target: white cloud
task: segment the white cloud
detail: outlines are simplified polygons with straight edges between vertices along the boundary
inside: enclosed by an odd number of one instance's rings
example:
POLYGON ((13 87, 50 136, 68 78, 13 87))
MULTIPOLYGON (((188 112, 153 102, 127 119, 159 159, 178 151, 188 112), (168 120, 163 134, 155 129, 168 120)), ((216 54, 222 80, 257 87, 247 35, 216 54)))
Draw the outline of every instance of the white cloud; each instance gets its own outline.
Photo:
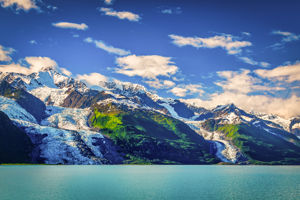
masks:
POLYGON ((233 103, 242 109, 248 111, 252 111, 272 114, 276 114, 283 117, 288 118, 298 116, 300 115, 300 97, 293 95, 287 99, 279 98, 263 95, 251 95, 229 92, 225 92, 217 95, 217 93, 213 94, 209 100, 193 99, 183 100, 183 101, 207 108, 212 108, 218 105, 222 105, 226 104, 233 103))
POLYGON ((37 41, 35 40, 30 40, 29 43, 32 44, 37 44, 37 41))
POLYGON ((161 13, 164 14, 181 14, 182 12, 181 7, 161 7, 160 10, 161 13))
POLYGON ((10 61, 13 59, 10 57, 10 53, 11 55, 15 50, 12 48, 7 48, 1 45, 0 46, 0 61, 10 61))
POLYGON ((120 19, 126 19, 130 21, 138 21, 142 18, 137 14, 135 14, 131 12, 125 11, 116 11, 110 8, 105 8, 103 7, 99 9, 99 11, 105 14, 105 15, 117 17, 120 19))
POLYGON ((36 4, 34 0, 0 0, 1 6, 5 8, 7 7, 11 7, 15 6, 17 11, 21 9, 25 11, 27 11, 31 9, 39 9, 39 8, 36 4))
POLYGON ((47 8, 48 9, 52 11, 54 11, 58 9, 56 6, 48 5, 47 8))
POLYGON ((76 78, 85 82, 89 85, 92 86, 97 86, 101 85, 101 82, 105 82, 108 81, 108 78, 105 76, 99 73, 91 73, 89 74, 77 75, 77 77, 76 78))
POLYGON ((116 54, 122 56, 130 54, 131 52, 129 51, 114 47, 106 44, 102 41, 99 40, 99 41, 93 39, 89 37, 84 40, 84 41, 88 43, 94 43, 96 47, 113 54, 116 54))
POLYGON ((50 58, 48 57, 26 57, 25 60, 30 66, 30 70, 34 72, 36 72, 43 68, 56 68, 58 66, 56 62, 50 58))
POLYGON ((13 72, 18 73, 27 74, 27 75, 32 73, 37 72, 43 68, 50 68, 48 67, 59 69, 56 62, 50 58, 48 57, 27 57, 24 59, 29 65, 29 67, 22 66, 21 64, 17 63, 13 63, 6 65, 0 65, 0 71, 3 72, 13 72))
POLYGON ((251 33, 247 32, 242 32, 243 35, 247 36, 251 36, 251 33))
POLYGON ((295 41, 300 39, 300 35, 296 35, 296 34, 290 32, 286 32, 277 30, 278 31, 272 31, 272 34, 276 35, 280 35, 284 37, 283 38, 282 41, 287 42, 295 41))
POLYGON ((185 37, 177 35, 172 34, 168 36, 172 39, 173 39, 172 43, 180 47, 189 45, 198 48, 215 48, 220 47, 226 50, 228 54, 237 54, 241 52, 243 47, 251 46, 252 44, 251 42, 247 41, 240 41, 231 35, 227 34, 228 35, 219 35, 211 37, 206 38, 196 37, 185 37))
POLYGON ((172 81, 168 80, 160 80, 157 79, 153 80, 149 80, 144 82, 146 83, 151 87, 158 89, 166 89, 174 86, 176 84, 172 81))
POLYGON ((26 74, 30 74, 30 69, 29 69, 25 67, 20 65, 21 64, 12 63, 10 64, 4 65, 0 65, 0 72, 12 72, 26 74))
POLYGON ((289 83, 291 83, 295 81, 300 81, 300 62, 296 62, 295 64, 283 66, 280 66, 271 70, 262 70, 264 69, 255 70, 255 73, 264 78, 267 78, 272 80, 285 81, 289 83))
POLYGON ((270 66, 270 63, 266 62, 261 61, 263 62, 258 62, 259 64, 259 66, 266 68, 270 66))
POLYGON ((172 59, 169 57, 165 57, 157 55, 138 56, 134 55, 129 55, 129 56, 117 58, 116 63, 120 67, 116 69, 116 72, 122 74, 129 76, 138 76, 149 79, 154 79, 154 80, 159 76, 164 76, 169 77, 169 76, 174 74, 178 71, 178 67, 174 65, 174 62, 170 60, 172 59))
POLYGON ((298 35, 294 33, 284 31, 276 30, 277 31, 273 31, 270 33, 274 35, 278 35, 282 36, 282 40, 281 41, 276 43, 270 46, 274 49, 278 49, 282 48, 285 44, 289 42, 296 41, 300 40, 300 35, 298 35))
POLYGON ((295 85, 294 81, 300 81, 300 63, 287 66, 282 66, 269 70, 265 69, 255 70, 254 72, 249 70, 233 71, 223 71, 216 73, 225 80, 215 82, 215 84, 221 87, 223 91, 210 94, 208 99, 204 100, 199 98, 184 100, 190 103, 195 103, 196 105, 208 108, 212 108, 218 105, 233 103, 239 107, 247 111, 253 111, 279 115, 286 118, 293 117, 300 115, 300 97, 293 93, 293 90, 300 89, 295 85), (283 98, 283 97, 274 95, 276 92, 290 94, 288 98, 283 98), (269 81, 265 81, 264 79, 269 79, 269 81))
POLYGON ((72 72, 71 72, 65 68, 60 68, 61 72, 66 75, 69 76, 73 75, 72 74, 72 72))
POLYGON ((269 67, 270 65, 270 63, 264 62, 259 62, 252 59, 248 57, 239 57, 239 59, 248 64, 262 67, 269 67))
POLYGON ((197 95, 201 95, 205 92, 202 90, 202 86, 198 84, 193 84, 185 85, 181 84, 183 85, 179 85, 175 87, 168 91, 174 94, 176 96, 180 97, 184 97, 188 95, 199 94, 197 95))
POLYGON ((161 13, 166 14, 172 14, 174 12, 170 9, 163 9, 162 11, 161 9, 161 13))
POLYGON ((219 81, 215 83, 217 85, 221 87, 225 91, 238 94, 247 94, 251 92, 262 91, 274 91, 283 90, 286 88, 278 87, 274 87, 266 86, 264 85, 262 80, 251 75, 251 71, 249 70, 242 70, 240 71, 221 71, 216 73, 220 76, 220 77, 226 79, 223 81, 219 81))
POLYGON ((112 5, 113 1, 114 0, 104 0, 104 3, 107 5, 112 5))
POLYGON ((169 91, 175 95, 175 96, 184 97, 186 96, 187 90, 188 89, 178 87, 175 87, 169 91))
POLYGON ((52 23, 53 26, 60 28, 73 29, 82 30, 86 30, 88 27, 85 23, 77 24, 78 23, 62 22, 58 22, 56 23, 52 23))

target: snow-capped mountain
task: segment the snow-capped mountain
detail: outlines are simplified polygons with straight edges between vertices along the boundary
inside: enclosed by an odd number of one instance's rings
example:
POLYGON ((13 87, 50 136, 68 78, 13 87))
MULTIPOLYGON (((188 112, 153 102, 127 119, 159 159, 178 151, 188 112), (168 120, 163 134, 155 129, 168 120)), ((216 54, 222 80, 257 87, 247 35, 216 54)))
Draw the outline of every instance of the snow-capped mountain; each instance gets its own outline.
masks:
POLYGON ((228 125, 233 126, 231 125, 246 126, 242 129, 246 129, 250 132, 256 132, 258 131, 274 138, 279 141, 299 148, 299 137, 297 132, 300 120, 297 118, 287 120, 280 117, 272 115, 247 113, 233 104, 223 105, 218 106, 212 110, 208 110, 204 108, 187 105, 182 102, 178 104, 178 100, 169 100, 160 104, 165 107, 173 117, 182 120, 198 133, 203 136, 206 140, 212 141, 217 149, 216 156, 225 162, 230 162, 237 163, 249 160, 248 156, 238 148, 231 138, 227 137, 226 133, 219 130, 218 127, 225 127, 228 125))
POLYGON ((4 112, 15 125, 25 131, 30 138, 34 146, 31 157, 31 162, 39 162, 53 164, 95 164, 118 163, 189 163, 193 164, 225 162, 238 163, 248 163, 299 164, 300 156, 300 142, 299 138, 300 122, 299 118, 285 119, 272 115, 245 112, 232 104, 219 106, 211 110, 188 104, 179 100, 162 98, 151 92, 141 85, 115 80, 101 83, 99 87, 92 87, 63 73, 57 68, 41 68, 40 71, 28 75, 17 73, 0 73, 0 110, 4 112), (261 156, 262 151, 266 151, 266 156, 261 156), (273 152, 275 156, 270 156, 273 152))

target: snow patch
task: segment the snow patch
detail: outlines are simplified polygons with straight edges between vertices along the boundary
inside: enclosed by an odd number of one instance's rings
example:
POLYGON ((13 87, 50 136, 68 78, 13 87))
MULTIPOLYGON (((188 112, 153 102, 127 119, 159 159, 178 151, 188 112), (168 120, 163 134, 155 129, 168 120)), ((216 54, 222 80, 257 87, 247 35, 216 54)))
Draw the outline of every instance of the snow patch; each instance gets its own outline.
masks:
POLYGON ((19 119, 30 122, 35 123, 37 123, 36 119, 16 102, 15 100, 0 96, 0 110, 4 112, 10 119, 19 119))
POLYGON ((164 103, 160 104, 160 105, 166 108, 171 115, 173 117, 177 119, 179 119, 183 120, 185 118, 180 117, 175 110, 170 104, 166 103, 164 103))
POLYGON ((50 88, 46 86, 42 87, 41 87, 31 90, 32 91, 28 91, 33 95, 40 99, 41 101, 46 102, 50 98, 52 103, 53 101, 54 103, 54 105, 57 106, 61 105, 67 97, 68 96, 67 92, 66 94, 67 88, 60 89, 56 88, 50 88))
POLYGON ((101 147, 93 144, 96 142, 104 142, 104 138, 103 135, 97 132, 86 130, 82 130, 78 131, 68 130, 45 126, 40 125, 26 121, 13 119, 13 122, 18 126, 24 128, 26 132, 34 141, 38 138, 44 137, 38 144, 40 148, 41 154, 40 156, 45 159, 45 164, 101 164, 101 160, 103 156, 101 152, 101 147))
POLYGON ((90 114, 90 109, 67 108, 66 108, 54 106, 47 106, 46 113, 51 115, 40 123, 45 126, 49 126, 62 129, 73 130, 75 131, 80 130, 89 130, 88 123, 87 125, 88 118, 90 114))

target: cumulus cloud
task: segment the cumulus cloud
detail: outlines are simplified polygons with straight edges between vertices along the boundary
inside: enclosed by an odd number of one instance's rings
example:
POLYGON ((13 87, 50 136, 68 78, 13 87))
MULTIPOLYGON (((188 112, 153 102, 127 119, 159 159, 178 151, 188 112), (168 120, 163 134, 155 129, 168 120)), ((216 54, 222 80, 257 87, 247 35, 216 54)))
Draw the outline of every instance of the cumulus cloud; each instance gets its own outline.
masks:
POLYGON ((198 94, 199 95, 203 94, 205 92, 202 90, 202 86, 198 84, 190 84, 186 85, 183 84, 179 85, 175 87, 168 91, 174 94, 176 96, 180 97, 184 97, 188 95, 198 94))
POLYGON ((171 59, 170 57, 165 57, 157 55, 138 56, 134 55, 129 55, 129 56, 117 58, 116 62, 119 67, 114 71, 117 73, 123 74, 131 77, 134 76, 138 76, 149 79, 154 79, 154 80, 159 76, 164 76, 168 77, 171 75, 175 74, 178 70, 178 68, 171 59))
POLYGON ((216 73, 220 76, 220 77, 226 79, 223 81, 219 81, 215 83, 215 84, 219 86, 225 91, 227 91, 233 93, 247 94, 252 92, 263 91, 275 91, 282 90, 286 89, 282 87, 277 87, 265 86, 265 85, 261 79, 257 78, 250 74, 252 72, 249 70, 244 70, 246 69, 239 71, 221 71, 216 73))
POLYGON ((157 79, 153 80, 149 80, 144 82, 146 83, 151 87, 158 89, 166 89, 174 86, 176 84, 172 81, 168 80, 160 80, 157 79))
POLYGON ((239 57, 239 59, 245 63, 256 66, 265 67, 269 67, 270 65, 270 63, 266 62, 260 62, 256 61, 251 58, 247 57, 239 57))
POLYGON ((276 114, 285 118, 294 117, 300 115, 300 97, 296 95, 295 90, 299 89, 295 83, 295 81, 300 81, 300 67, 299 62, 295 64, 286 66, 280 66, 276 68, 268 70, 267 69, 263 69, 252 71, 248 70, 232 71, 223 71, 216 73, 224 80, 215 82, 215 84, 222 88, 222 92, 217 92, 210 94, 208 99, 204 100, 199 98, 189 99, 184 101, 208 108, 212 108, 218 105, 233 103, 239 107, 247 111, 252 111, 276 114), (283 98, 281 95, 275 95, 277 92, 291 94, 287 98, 283 98))
POLYGON ((93 86, 97 86, 101 85, 101 81, 102 82, 108 81, 108 78, 105 76, 99 73, 91 73, 89 74, 77 75, 77 77, 76 78, 87 83, 88 85, 93 86))
POLYGON ((226 92, 219 94, 216 93, 212 95, 209 100, 203 100, 198 98, 196 99, 187 99, 183 101, 200 106, 208 108, 212 108, 218 105, 222 105, 226 104, 233 103, 242 109, 248 111, 252 111, 265 113, 274 114, 287 118, 299 116, 300 112, 300 98, 294 95, 286 99, 281 98, 277 97, 273 97, 264 95, 251 95, 235 93, 226 91, 226 92))
POLYGON ((60 28, 70 29, 85 30, 89 27, 84 23, 79 24, 75 23, 65 22, 58 22, 56 23, 52 23, 53 26, 60 28))
POLYGON ((35 72, 38 71, 43 68, 56 68, 58 66, 56 62, 50 58, 48 57, 26 57, 25 60, 29 65, 31 70, 35 72))
POLYGON ((12 72, 26 74, 28 75, 29 74, 40 71, 43 68, 50 68, 48 67, 54 68, 58 68, 58 66, 56 62, 50 58, 48 57, 26 57, 24 60, 28 63, 29 67, 22 66, 21 64, 17 63, 13 63, 6 65, 0 65, 0 71, 3 72, 12 72))
POLYGON ((71 72, 65 68, 60 68, 61 72, 66 75, 69 76, 73 75, 72 74, 72 72, 71 72))
POLYGON ((239 41, 236 37, 232 37, 234 36, 228 34, 224 35, 219 35, 211 37, 206 38, 196 37, 185 37, 177 35, 172 34, 168 36, 172 39, 173 39, 172 43, 180 47, 189 45, 198 48, 215 48, 219 47, 222 48, 226 50, 228 54, 237 54, 241 52, 243 47, 244 48, 252 45, 252 43, 248 41, 239 41))
POLYGON ((30 69, 29 69, 25 67, 20 65, 21 64, 16 63, 12 63, 10 64, 4 65, 0 65, 0 72, 12 72, 26 74, 30 74, 30 69))
POLYGON ((126 19, 130 21, 138 21, 142 18, 137 14, 135 14, 131 12, 125 11, 116 11, 110 8, 105 8, 103 7, 99 9, 99 11, 106 15, 111 16, 113 16, 123 20, 124 19, 126 19))
POLYGON ((7 7, 11 7, 15 6, 16 8, 16 10, 21 10, 21 9, 25 11, 29 11, 31 9, 38 9, 40 8, 36 5, 35 0, 0 0, 1 6, 5 8, 7 7))
POLYGON ((294 33, 284 31, 276 30, 274 31, 272 31, 271 34, 275 35, 279 35, 283 38, 282 39, 281 41, 276 43, 270 46, 272 47, 272 48, 276 50, 276 49, 280 49, 281 48, 287 43, 300 40, 300 35, 298 35, 294 33))
POLYGON ((300 81, 300 62, 296 62, 295 64, 283 66, 280 66, 271 70, 265 70, 263 69, 255 70, 255 73, 264 78, 267 78, 272 80, 285 81, 289 83, 291 83, 295 81, 300 81))
POLYGON ((10 61, 13 59, 9 56, 15 51, 13 48, 7 48, 1 45, 0 46, 0 61, 10 61))
POLYGON ((93 39, 89 37, 84 40, 84 41, 88 43, 94 43, 96 47, 113 54, 116 54, 122 56, 130 54, 132 52, 118 48, 105 44, 103 41, 99 40, 98 41, 93 39))

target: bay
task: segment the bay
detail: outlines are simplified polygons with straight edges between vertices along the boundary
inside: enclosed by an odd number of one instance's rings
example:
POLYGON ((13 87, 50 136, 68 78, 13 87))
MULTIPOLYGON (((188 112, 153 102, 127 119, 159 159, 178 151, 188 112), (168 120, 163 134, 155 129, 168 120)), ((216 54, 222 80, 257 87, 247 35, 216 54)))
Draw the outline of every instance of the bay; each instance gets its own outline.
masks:
POLYGON ((101 199, 105 200, 114 199, 143 199, 141 200, 153 199, 157 200, 164 199, 235 199, 270 199, 274 200, 281 199, 300 199, 300 166, 219 166, 215 165, 207 166, 164 165, 142 166, 127 165, 77 166, 64 166, 13 165, 9 166, 0 166, 0 200, 34 200, 38 199, 45 200, 94 200, 101 199))

